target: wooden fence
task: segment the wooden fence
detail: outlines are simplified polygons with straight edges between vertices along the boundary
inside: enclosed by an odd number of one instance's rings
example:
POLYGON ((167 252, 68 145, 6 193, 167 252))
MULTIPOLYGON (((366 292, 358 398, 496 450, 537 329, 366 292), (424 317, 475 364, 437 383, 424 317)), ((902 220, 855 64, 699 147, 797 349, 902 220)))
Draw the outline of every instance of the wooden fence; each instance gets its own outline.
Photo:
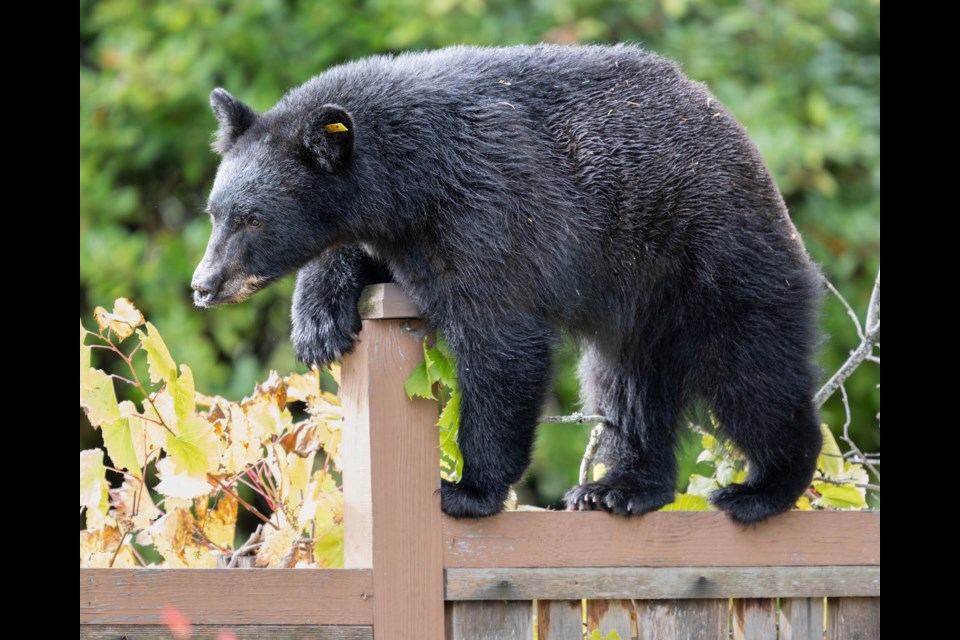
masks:
POLYGON ((440 515, 435 404, 406 398, 402 383, 421 359, 424 327, 409 301, 391 284, 369 288, 361 306, 365 321, 360 343, 343 364, 345 537, 344 570, 242 569, 80 569, 80 638, 171 638, 161 621, 161 610, 170 606, 192 622, 195 638, 214 638, 220 629, 229 629, 237 639, 344 639, 458 640, 492 638, 580 639, 586 631, 617 632, 623 640, 737 639, 834 640, 880 638, 880 515, 872 512, 792 512, 752 528, 739 527, 721 513, 662 512, 629 519, 596 512, 513 512, 486 519, 457 521, 440 515))

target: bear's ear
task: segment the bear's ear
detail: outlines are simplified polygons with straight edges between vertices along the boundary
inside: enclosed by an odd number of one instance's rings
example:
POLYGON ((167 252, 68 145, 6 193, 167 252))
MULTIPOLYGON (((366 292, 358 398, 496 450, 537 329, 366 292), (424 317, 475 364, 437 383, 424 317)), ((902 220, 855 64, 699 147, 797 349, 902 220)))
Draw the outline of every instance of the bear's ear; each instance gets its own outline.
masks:
POLYGON ((215 88, 210 95, 211 107, 219 123, 219 129, 212 147, 217 153, 224 154, 231 148, 239 137, 256 121, 257 115, 251 108, 235 98, 225 90, 221 88, 215 88))
POLYGON ((354 139, 354 125, 348 113, 339 106, 328 104, 315 109, 307 116, 302 138, 305 149, 312 155, 323 170, 329 173, 335 173, 346 165, 352 154, 354 139))

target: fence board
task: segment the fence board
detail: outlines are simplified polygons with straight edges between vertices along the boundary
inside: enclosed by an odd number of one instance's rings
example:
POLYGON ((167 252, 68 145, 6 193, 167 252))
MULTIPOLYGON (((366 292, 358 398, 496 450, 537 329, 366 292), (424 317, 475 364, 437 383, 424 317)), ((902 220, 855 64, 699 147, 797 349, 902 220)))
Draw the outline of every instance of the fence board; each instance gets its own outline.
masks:
POLYGON ((776 598, 743 598, 734 600, 733 605, 732 618, 733 636, 735 640, 778 640, 776 598))
MULTIPOLYGON (((256 625, 228 626, 204 625, 192 625, 190 640, 215 640, 221 631, 230 631, 236 640, 373 640, 373 629, 369 626, 256 625)), ((80 625, 80 640, 176 640, 168 628, 161 625, 80 625)))
POLYGON ((579 639, 583 633, 583 600, 537 600, 537 620, 538 640, 562 640, 579 639))
MULTIPOLYGON (((368 430, 370 439, 356 438, 352 442, 359 447, 368 444, 369 453, 352 450, 344 459, 344 486, 369 478, 368 495, 348 489, 345 495, 345 534, 352 535, 356 529, 349 523, 351 517, 362 519, 369 512, 369 531, 362 534, 372 542, 373 587, 377 594, 373 607, 377 640, 416 638, 423 640, 442 640, 444 632, 443 571, 439 494, 437 407, 433 401, 407 399, 403 383, 421 360, 425 325, 417 320, 363 320, 363 338, 343 361, 342 390, 346 430, 368 430)), ((354 562, 362 562, 364 550, 353 547, 354 562)))
POLYGON ((880 598, 830 598, 827 602, 828 611, 827 620, 827 640, 876 640, 880 638, 880 598))
POLYGON ((780 640, 823 640, 824 629, 825 601, 823 597, 813 598, 782 598, 780 602, 781 609, 780 620, 780 640))
POLYGON ((660 568, 636 567, 552 568, 446 569, 446 600, 510 599, 515 600, 539 599, 548 600, 641 598, 646 599, 726 598, 750 598, 828 595, 845 596, 876 596, 880 594, 880 567, 694 567, 660 568))
POLYGON ((159 624, 161 608, 174 607, 194 624, 314 624, 368 625, 373 623, 373 582, 370 570, 201 569, 81 569, 80 574, 80 624, 121 624, 126 625, 159 624))
POLYGON ((782 566, 880 565, 880 516, 871 512, 822 512, 787 512, 757 527, 742 527, 720 512, 653 512, 640 518, 627 518, 599 512, 510 512, 478 520, 443 519, 445 566, 449 568, 509 567, 782 566))
POLYGON ((703 600, 669 600, 637 601, 637 640, 726 640, 728 636, 728 600, 718 599, 703 600))
POLYGON ((533 640, 533 613, 532 602, 508 601, 485 601, 481 602, 455 602, 447 604, 446 619, 446 640, 476 640, 481 637, 485 640, 533 640))
POLYGON ((633 603, 629 600, 587 600, 586 607, 587 627, 590 632, 597 630, 604 636, 613 631, 617 632, 622 640, 630 640, 633 636, 632 625, 633 603))

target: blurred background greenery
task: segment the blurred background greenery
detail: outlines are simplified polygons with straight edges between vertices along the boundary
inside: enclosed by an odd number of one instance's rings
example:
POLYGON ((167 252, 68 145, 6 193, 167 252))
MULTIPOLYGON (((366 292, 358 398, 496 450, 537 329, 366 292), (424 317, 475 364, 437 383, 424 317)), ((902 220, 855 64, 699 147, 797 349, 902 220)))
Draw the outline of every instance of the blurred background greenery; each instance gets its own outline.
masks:
MULTIPOLYGON (((771 167, 810 252, 858 310, 864 309, 880 257, 880 6, 878 0, 788 0, 779 2, 720 0, 536 0, 331 0, 323 3, 291 0, 80 0, 80 317, 122 295, 132 299, 161 330, 176 359, 191 364, 200 389, 234 398, 247 394, 271 367, 285 373, 297 368, 288 339, 291 280, 278 284, 240 305, 206 312, 192 308, 189 277, 202 254, 211 227, 200 213, 218 160, 208 147, 215 124, 207 102, 211 88, 223 86, 257 109, 268 109, 287 89, 339 62, 375 53, 434 48, 457 43, 500 45, 539 42, 633 42, 679 61, 690 77, 705 82, 746 126, 771 167)), ((520 491, 523 502, 554 504, 574 482, 588 427, 560 425, 541 428, 535 463, 520 491)), ((868 364, 847 383, 854 412, 853 432, 865 451, 880 450, 875 415, 879 410, 879 366, 868 364)), ((821 360, 825 373, 836 369, 857 342, 855 331, 837 301, 827 298, 822 325, 827 338, 821 360)), ((572 344, 560 351, 552 410, 573 411, 577 395, 572 344)), ((97 446, 99 436, 88 428, 81 410, 81 448, 97 446)), ((835 398, 824 410, 824 420, 837 428, 843 413, 835 398)), ((693 466, 687 453, 683 478, 693 466)))

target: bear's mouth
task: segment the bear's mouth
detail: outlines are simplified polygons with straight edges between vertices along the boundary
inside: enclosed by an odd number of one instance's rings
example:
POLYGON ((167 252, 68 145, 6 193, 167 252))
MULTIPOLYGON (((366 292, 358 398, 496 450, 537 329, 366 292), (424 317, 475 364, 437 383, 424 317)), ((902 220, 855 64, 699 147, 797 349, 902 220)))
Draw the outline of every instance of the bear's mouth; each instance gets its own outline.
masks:
POLYGON ((195 306, 202 308, 209 308, 226 304, 236 304, 244 301, 270 283, 272 279, 259 276, 242 276, 230 279, 226 282, 216 291, 204 290, 205 291, 195 290, 193 296, 195 306))

